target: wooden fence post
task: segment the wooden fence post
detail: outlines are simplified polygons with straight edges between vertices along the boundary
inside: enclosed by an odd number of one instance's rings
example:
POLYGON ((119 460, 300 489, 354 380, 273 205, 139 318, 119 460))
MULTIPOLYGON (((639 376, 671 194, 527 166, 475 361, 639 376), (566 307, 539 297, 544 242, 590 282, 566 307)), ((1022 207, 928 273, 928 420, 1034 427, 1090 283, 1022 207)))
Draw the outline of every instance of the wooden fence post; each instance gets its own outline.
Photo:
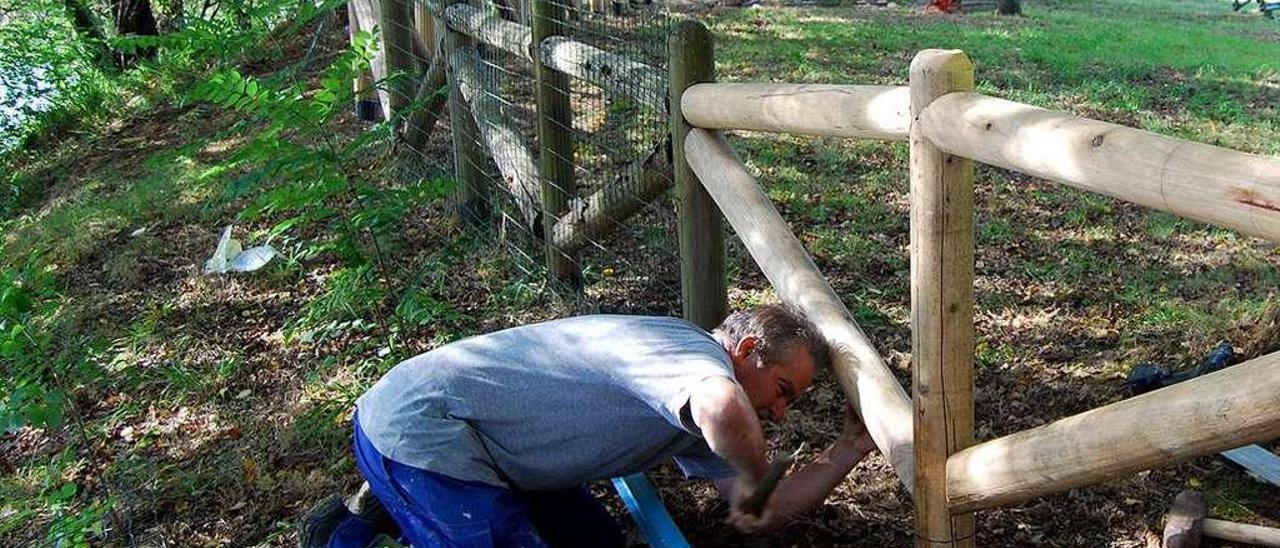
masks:
POLYGON ((568 204, 576 193, 573 169, 572 118, 568 76, 539 62, 538 47, 546 38, 564 34, 566 13, 560 0, 533 0, 532 6, 531 35, 533 47, 531 52, 537 80, 538 131, 540 148, 539 169, 541 184, 542 222, 545 236, 548 271, 553 280, 574 288, 582 288, 581 272, 575 257, 554 244, 554 230, 558 220, 568 212, 568 204))
MULTIPOLYGON (((360 120, 369 121, 377 121, 380 117, 381 111, 372 76, 370 70, 362 70, 355 77, 353 83, 353 89, 356 99, 356 115, 360 120)), ((369 23, 361 20, 355 5, 348 6, 348 26, 350 43, 354 45, 357 34, 368 29, 369 23)))
MULTIPOLYGON (((463 98, 458 79, 451 67, 447 74, 450 89, 448 103, 457 187, 454 196, 455 206, 463 222, 473 226, 485 224, 490 212, 486 178, 482 170, 485 160, 484 152, 480 147, 478 140, 479 132, 470 109, 463 98)), ((471 46, 471 39, 449 28, 437 17, 435 23, 436 30, 445 32, 442 51, 443 61, 452 57, 454 51, 471 46)), ((466 0, 448 0, 442 9, 456 3, 462 3, 466 0)))
POLYGON ((668 40, 670 84, 669 108, 671 120, 672 165, 676 188, 683 311, 684 317, 692 323, 709 330, 717 326, 727 314, 727 280, 722 215, 690 167, 685 156, 685 139, 691 127, 680 110, 681 97, 685 89, 698 83, 715 81, 714 56, 711 33, 697 21, 684 21, 676 26, 668 40))
POLYGON ((925 137, 915 119, 933 100, 951 92, 974 90, 973 64, 958 50, 925 50, 917 54, 910 67, 910 94, 912 125, 909 132, 911 210, 910 214, 912 356, 915 457, 915 504, 918 547, 974 547, 974 514, 950 515, 946 497, 947 456, 973 443, 973 295, 974 255, 973 160, 944 153, 925 137))
POLYGON ((423 60, 428 64, 432 61, 436 52, 435 45, 438 39, 437 30, 435 19, 432 15, 429 8, 424 0, 412 0, 414 3, 415 27, 420 39, 426 50, 425 54, 432 57, 423 60))
POLYGON ((380 0, 380 25, 382 33, 383 55, 386 65, 387 83, 391 115, 395 117, 401 117, 413 98, 417 63, 413 54, 413 17, 407 0, 380 0))

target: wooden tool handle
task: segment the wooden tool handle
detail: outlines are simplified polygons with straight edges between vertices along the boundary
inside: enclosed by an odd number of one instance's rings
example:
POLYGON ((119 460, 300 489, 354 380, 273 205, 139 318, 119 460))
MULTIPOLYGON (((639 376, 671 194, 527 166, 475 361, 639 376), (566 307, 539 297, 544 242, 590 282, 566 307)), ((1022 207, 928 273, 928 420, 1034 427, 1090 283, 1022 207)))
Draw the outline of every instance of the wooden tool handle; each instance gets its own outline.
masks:
POLYGON ((769 470, 758 485, 755 491, 740 504, 739 509, 748 515, 759 516, 763 510, 769 497, 776 488, 794 460, 794 454, 784 454, 770 465, 769 470))

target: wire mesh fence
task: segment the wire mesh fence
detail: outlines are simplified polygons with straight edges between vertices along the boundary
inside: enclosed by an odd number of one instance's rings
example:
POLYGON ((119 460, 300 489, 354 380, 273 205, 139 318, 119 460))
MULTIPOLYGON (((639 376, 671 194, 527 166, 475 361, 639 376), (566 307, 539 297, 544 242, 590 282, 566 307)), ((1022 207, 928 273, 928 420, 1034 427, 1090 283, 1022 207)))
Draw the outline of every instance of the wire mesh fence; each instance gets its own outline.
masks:
POLYGON ((444 67, 451 83, 448 127, 433 127, 435 118, 407 114, 402 132, 450 131, 453 143, 449 157, 409 147, 422 163, 452 170, 460 185, 472 187, 469 199, 486 215, 478 224, 503 245, 526 275, 556 280, 546 269, 548 241, 573 272, 581 273, 582 293, 563 283, 551 284, 580 311, 678 313, 680 300, 679 264, 674 208, 665 191, 672 185, 669 154, 665 36, 673 18, 661 4, 591 0, 547 3, 545 10, 536 11, 532 0, 474 1, 448 4, 434 1, 384 2, 360 0, 354 3, 353 31, 369 29, 369 23, 382 24, 385 50, 368 81, 377 82, 382 105, 413 104, 406 110, 434 108, 422 99, 433 94, 420 88, 431 84, 431 71, 444 67), (564 77, 545 77, 543 91, 567 99, 568 115, 548 116, 540 136, 538 62, 564 77), (542 186, 563 193, 567 206, 559 212, 544 207, 542 186), (540 164, 558 162, 570 171, 567 177, 548 177, 540 164), (407 57, 413 59, 413 73, 399 76, 386 69, 407 57), (542 22, 554 31, 547 39, 535 43, 533 29, 542 22), (568 145, 543 146, 547 136, 567 138, 568 145))

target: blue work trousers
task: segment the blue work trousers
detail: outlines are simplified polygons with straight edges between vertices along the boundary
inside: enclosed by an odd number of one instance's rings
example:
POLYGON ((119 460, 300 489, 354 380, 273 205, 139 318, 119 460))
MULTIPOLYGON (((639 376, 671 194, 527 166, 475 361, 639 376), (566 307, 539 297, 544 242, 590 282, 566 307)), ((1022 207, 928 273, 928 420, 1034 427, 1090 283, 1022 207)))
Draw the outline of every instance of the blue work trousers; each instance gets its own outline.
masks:
MULTIPOLYGON (((479 482, 465 481, 395 462, 378 453, 355 420, 353 442, 357 466, 369 484, 372 492, 383 505, 399 529, 399 539, 416 548, 517 548, 622 547, 625 541, 614 520, 585 487, 551 491, 519 492, 479 482)), ((365 548, 376 532, 363 519, 354 517, 346 519, 331 538, 330 548, 365 548)))

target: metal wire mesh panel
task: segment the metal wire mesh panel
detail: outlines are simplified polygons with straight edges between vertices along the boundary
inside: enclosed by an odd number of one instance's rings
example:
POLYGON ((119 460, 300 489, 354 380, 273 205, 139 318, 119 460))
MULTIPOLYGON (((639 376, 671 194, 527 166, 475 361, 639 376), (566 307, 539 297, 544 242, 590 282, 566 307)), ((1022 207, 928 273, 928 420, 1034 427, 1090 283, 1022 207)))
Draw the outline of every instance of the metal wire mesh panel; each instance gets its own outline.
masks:
POLYGON ((565 10, 569 13, 568 38, 600 52, 579 46, 542 47, 556 65, 577 64, 594 80, 571 78, 569 91, 573 110, 574 164, 580 195, 604 192, 613 184, 619 200, 643 204, 632 217, 609 219, 606 232, 587 238, 579 257, 588 276, 600 274, 604 282, 587 294, 601 300, 613 295, 630 297, 632 302, 604 302, 606 308, 679 314, 680 291, 678 250, 673 207, 665 192, 652 199, 640 185, 629 184, 648 177, 650 188, 670 188, 671 182, 666 101, 666 36, 670 20, 660 5, 612 0, 570 1, 565 10), (598 52, 616 55, 622 59, 610 59, 598 52))
MULTIPOLYGON (((487 159, 477 165, 474 158, 454 161, 472 162, 471 167, 481 174, 486 191, 481 193, 496 221, 497 235, 517 259, 516 264, 528 273, 539 271, 544 258, 539 245, 543 238, 542 229, 537 126, 536 83, 530 59, 473 38, 445 55, 450 55, 450 68, 469 109, 473 123, 454 124, 455 131, 462 130, 463 135, 457 136, 483 151, 487 159)), ((509 3, 475 2, 461 5, 470 7, 471 20, 479 22, 471 27, 482 36, 497 36, 514 27, 527 33, 528 7, 509 3)))
MULTIPOLYGON (((383 58, 374 63, 374 78, 385 79, 378 89, 389 116, 398 104, 407 111, 429 107, 432 94, 423 87, 437 68, 447 70, 454 87, 449 111, 454 172, 464 185, 473 176, 481 189, 473 197, 488 216, 486 224, 527 275, 545 276, 547 241, 583 275, 585 290, 580 310, 678 313, 680 293, 674 212, 666 191, 671 185, 667 114, 666 39, 669 17, 659 4, 593 0, 555 3, 535 16, 533 0, 443 2, 420 0, 389 8, 394 2, 362 0, 364 18, 380 21, 388 31, 383 58), (566 77, 547 78, 544 84, 567 97, 569 115, 550 119, 542 134, 569 138, 570 147, 544 146, 539 134, 539 85, 536 62, 566 77), (403 84, 388 66, 396 66, 396 55, 411 57, 422 75, 403 84), (569 206, 561 212, 543 207, 543 185, 565 192, 569 206), (544 155, 561 160, 573 177, 548 178, 544 155), (552 24, 553 34, 535 44, 536 17, 552 24)), ((434 117, 404 116, 407 125, 435 123, 434 117)), ((431 127, 405 127, 429 133, 431 127)), ((438 156, 428 163, 444 164, 438 156)))

